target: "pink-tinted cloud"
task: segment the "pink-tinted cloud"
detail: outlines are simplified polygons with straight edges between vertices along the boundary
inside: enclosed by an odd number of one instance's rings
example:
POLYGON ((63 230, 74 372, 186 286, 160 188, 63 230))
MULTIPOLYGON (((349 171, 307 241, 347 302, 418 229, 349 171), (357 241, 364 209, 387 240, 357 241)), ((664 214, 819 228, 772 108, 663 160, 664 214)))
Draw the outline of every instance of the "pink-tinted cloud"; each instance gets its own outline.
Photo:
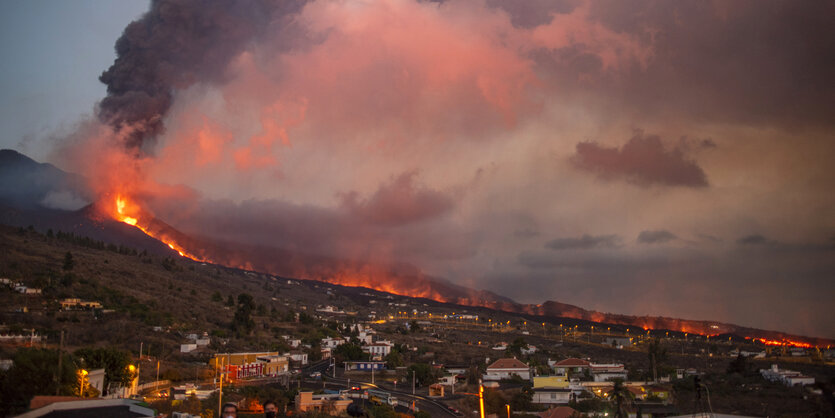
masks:
POLYGON ((645 135, 639 130, 622 148, 602 146, 594 142, 578 142, 572 161, 577 168, 595 173, 605 179, 623 179, 641 185, 656 185, 698 187, 708 187, 707 178, 702 168, 693 160, 688 158, 679 147, 667 148, 657 135, 645 135))
POLYGON ((387 184, 383 184, 374 194, 365 199, 361 199, 356 192, 344 194, 342 198, 342 204, 348 211, 370 223, 393 226, 422 221, 442 215, 453 208, 453 200, 445 194, 416 184, 417 172, 408 172, 400 175, 387 184))

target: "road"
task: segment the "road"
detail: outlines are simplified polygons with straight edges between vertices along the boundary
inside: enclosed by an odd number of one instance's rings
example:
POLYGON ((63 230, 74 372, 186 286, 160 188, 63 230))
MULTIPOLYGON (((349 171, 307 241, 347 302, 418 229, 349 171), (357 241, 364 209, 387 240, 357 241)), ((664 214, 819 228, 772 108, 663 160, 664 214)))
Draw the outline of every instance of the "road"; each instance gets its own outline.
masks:
POLYGON ((439 401, 417 394, 413 395, 409 392, 396 390, 384 384, 379 385, 361 381, 338 377, 334 376, 334 370, 327 374, 330 368, 330 363, 326 360, 321 362, 309 365, 303 371, 303 382, 310 387, 315 387, 320 385, 324 388, 339 389, 348 389, 352 386, 360 386, 364 388, 377 388, 391 393, 398 398, 398 405, 404 405, 410 408, 413 400, 418 410, 428 412, 432 417, 441 416, 455 416, 446 405, 439 401), (321 378, 310 378, 309 375, 317 371, 322 374, 321 378))

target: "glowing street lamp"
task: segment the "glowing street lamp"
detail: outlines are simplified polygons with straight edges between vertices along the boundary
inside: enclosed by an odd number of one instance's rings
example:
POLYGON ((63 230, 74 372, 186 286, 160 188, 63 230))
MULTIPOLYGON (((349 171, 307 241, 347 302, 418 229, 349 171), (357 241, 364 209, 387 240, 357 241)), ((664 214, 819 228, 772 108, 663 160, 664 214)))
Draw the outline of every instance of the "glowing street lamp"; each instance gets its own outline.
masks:
POLYGON ((84 369, 80 369, 78 372, 80 381, 79 393, 79 397, 83 397, 83 393, 86 379, 88 374, 88 371, 84 369))

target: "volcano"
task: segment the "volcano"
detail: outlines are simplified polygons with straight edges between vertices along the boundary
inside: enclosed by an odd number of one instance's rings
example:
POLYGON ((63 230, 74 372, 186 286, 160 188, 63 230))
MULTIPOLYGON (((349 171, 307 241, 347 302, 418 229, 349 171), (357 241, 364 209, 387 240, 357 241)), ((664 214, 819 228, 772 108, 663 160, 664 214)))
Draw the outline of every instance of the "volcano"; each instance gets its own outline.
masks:
POLYGON ((765 343, 804 346, 830 346, 834 341, 821 338, 808 337, 711 321, 603 313, 551 300, 540 304, 523 304, 489 291, 467 288, 442 279, 425 275, 416 267, 404 264, 385 265, 368 261, 341 259, 262 245, 251 245, 221 241, 207 237, 185 233, 133 205, 128 198, 120 195, 86 205, 74 211, 44 205, 46 197, 61 192, 71 195, 88 196, 81 178, 46 164, 40 164, 15 151, 1 150, 0 157, 4 163, 0 169, 0 223, 15 226, 30 226, 43 231, 54 229, 111 243, 142 249, 158 255, 183 257, 191 260, 285 277, 320 281, 343 286, 363 287, 399 295, 470 307, 479 307, 537 317, 543 320, 555 320, 562 318, 648 330, 664 330, 703 335, 733 335, 759 340, 765 343))

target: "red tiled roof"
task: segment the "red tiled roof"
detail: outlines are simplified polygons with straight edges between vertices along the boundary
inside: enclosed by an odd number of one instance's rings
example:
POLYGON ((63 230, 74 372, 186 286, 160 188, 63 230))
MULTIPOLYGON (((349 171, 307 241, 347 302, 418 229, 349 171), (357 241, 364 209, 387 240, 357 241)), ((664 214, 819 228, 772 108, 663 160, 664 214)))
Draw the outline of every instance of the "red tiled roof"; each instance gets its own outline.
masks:
POLYGON ((590 362, 581 359, 575 358, 569 358, 559 362, 554 366, 561 367, 573 367, 586 366, 590 366, 590 362))
POLYGON ((511 369, 530 368, 527 365, 515 358, 503 358, 496 361, 489 366, 488 365, 488 369, 511 369))
POLYGON ((576 415, 579 412, 570 407, 566 406, 556 406, 558 407, 551 408, 539 414, 539 417, 544 418, 568 418, 576 415))

